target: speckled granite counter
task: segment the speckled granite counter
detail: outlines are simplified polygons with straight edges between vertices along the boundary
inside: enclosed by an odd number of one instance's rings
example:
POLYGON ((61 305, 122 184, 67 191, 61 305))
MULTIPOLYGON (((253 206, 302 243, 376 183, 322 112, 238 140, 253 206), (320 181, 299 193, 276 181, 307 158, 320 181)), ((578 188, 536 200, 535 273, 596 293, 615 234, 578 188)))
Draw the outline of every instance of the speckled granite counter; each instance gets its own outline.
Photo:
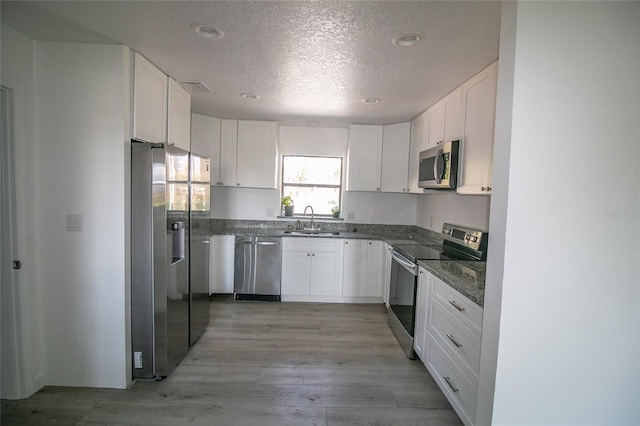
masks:
MULTIPOLYGON (((228 220, 211 220, 210 235, 224 235, 274 237, 330 238, 353 239, 382 240, 391 245, 406 243, 409 239, 423 244, 436 245, 443 244, 440 234, 414 226, 402 225, 388 225, 356 224, 340 222, 316 222, 318 226, 324 231, 334 232, 339 230, 339 235, 316 235, 284 234, 287 225, 295 225, 297 221, 250 221, 228 220)), ((484 295, 486 262, 430 260, 421 260, 417 262, 437 277, 481 307, 484 303, 484 295)))
POLYGON ((449 261, 441 260, 419 260, 418 264, 423 267, 434 275, 481 307, 483 307, 484 302, 486 263, 485 261, 461 261, 453 260, 449 261))

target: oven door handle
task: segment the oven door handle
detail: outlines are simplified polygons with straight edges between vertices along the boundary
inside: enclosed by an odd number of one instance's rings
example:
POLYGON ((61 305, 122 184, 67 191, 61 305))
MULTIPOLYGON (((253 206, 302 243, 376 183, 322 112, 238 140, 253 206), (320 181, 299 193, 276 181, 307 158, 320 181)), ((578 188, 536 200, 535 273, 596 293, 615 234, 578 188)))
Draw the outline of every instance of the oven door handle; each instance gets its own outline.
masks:
POLYGON ((444 170, 443 150, 439 148, 435 156, 434 163, 434 177, 437 184, 440 184, 442 181, 442 177, 444 170))
POLYGON ((396 261, 402 266, 409 271, 414 275, 417 275, 416 269, 416 265, 411 262, 395 251, 392 251, 391 254, 392 254, 392 258, 396 261))

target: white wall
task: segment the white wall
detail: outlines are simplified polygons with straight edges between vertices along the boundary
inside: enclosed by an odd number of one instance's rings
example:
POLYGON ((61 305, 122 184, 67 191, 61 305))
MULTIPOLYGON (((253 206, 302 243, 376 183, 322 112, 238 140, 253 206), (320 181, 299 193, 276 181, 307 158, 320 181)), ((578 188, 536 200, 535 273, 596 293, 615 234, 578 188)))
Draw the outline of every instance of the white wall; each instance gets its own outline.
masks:
MULTIPOLYGON (((640 210, 640 48, 640 2, 518 2, 517 13, 509 13, 516 30, 503 32, 501 43, 514 43, 512 76, 501 73, 499 85, 513 83, 511 139, 496 144, 496 158, 506 152, 511 164, 493 162, 498 176, 508 176, 508 183, 493 180, 494 196, 507 197, 504 230, 504 259, 488 258, 486 304, 500 306, 489 298, 500 295, 499 291, 490 293, 490 287, 501 286, 501 306, 492 420, 494 424, 640 424, 640 210), (503 276, 498 265, 504 261, 503 276)), ((500 130, 498 138, 509 137, 500 130)))
MULTIPOLYGON (((34 77, 35 65, 34 60, 35 42, 3 24, 1 28, 1 84, 13 90, 14 98, 14 123, 16 188, 17 256, 23 263, 23 268, 15 273, 18 277, 18 301, 2 298, 3 327, 8 326, 5 314, 14 310, 22 336, 17 345, 8 345, 3 332, 2 351, 1 357, 3 361, 2 398, 23 398, 35 392, 45 384, 44 340, 44 332, 41 327, 43 302, 41 285, 36 278, 36 258, 35 254, 36 236, 34 229, 34 191, 33 162, 34 140, 33 124, 34 114, 34 77), (23 363, 13 372, 18 380, 8 387, 9 382, 4 370, 10 357, 7 350, 14 350, 16 355, 23 363), (13 303, 12 309, 7 309, 6 303, 13 303)), ((2 287, 8 284, 3 282, 2 287)))
POLYGON ((486 230, 489 230, 489 208, 491 201, 491 196, 482 196, 460 195, 448 192, 439 194, 431 193, 417 196, 416 225, 436 232, 440 232, 444 222, 486 230))
MULTIPOLYGON (((415 225, 416 196, 411 194, 389 194, 358 192, 344 192, 342 203, 343 215, 346 219, 350 213, 354 218, 345 221, 361 223, 382 223, 415 225)), ((243 188, 223 188, 212 186, 212 218, 223 219, 246 219, 257 220, 272 219, 280 213, 280 190, 270 190, 243 188)), ((346 175, 346 158, 348 142, 348 130, 341 128, 329 128, 280 126, 279 131, 279 155, 322 155, 343 157, 343 185, 346 175)), ((281 173, 279 172, 278 183, 281 184, 281 173)))
POLYGON ((38 238, 35 254, 40 283, 46 303, 42 308, 46 355, 47 385, 57 385, 124 388, 128 383, 128 300, 127 273, 126 168, 128 149, 126 109, 129 98, 125 92, 127 76, 122 74, 130 51, 122 46, 90 45, 59 43, 37 43, 36 141, 34 174, 36 184, 35 205, 35 228, 38 238), (67 213, 83 214, 83 232, 65 231, 67 213))

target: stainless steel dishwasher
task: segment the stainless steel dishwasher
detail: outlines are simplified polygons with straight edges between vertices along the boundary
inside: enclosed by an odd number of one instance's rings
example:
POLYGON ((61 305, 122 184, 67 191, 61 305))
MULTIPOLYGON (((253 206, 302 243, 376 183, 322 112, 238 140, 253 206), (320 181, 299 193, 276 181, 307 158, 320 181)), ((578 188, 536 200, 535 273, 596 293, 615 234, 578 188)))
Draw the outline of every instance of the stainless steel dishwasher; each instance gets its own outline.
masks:
POLYGON ((235 245, 234 290, 236 300, 265 300, 280 301, 281 287, 281 238, 259 237, 253 237, 236 237, 235 245))

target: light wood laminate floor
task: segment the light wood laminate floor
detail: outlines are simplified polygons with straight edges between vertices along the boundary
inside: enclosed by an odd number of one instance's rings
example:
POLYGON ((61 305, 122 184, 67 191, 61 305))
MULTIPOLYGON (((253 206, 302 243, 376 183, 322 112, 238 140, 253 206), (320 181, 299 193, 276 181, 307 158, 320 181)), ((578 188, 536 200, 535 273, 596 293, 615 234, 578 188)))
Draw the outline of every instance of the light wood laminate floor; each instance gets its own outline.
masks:
POLYGON ((439 388, 420 361, 412 361, 407 358, 387 324, 387 313, 383 305, 289 303, 265 302, 235 302, 228 298, 213 298, 210 304, 211 314, 210 325, 173 373, 162 382, 138 381, 128 390, 46 387, 27 400, 2 401, 1 425, 21 424, 204 425, 452 425, 462 424, 439 388))

